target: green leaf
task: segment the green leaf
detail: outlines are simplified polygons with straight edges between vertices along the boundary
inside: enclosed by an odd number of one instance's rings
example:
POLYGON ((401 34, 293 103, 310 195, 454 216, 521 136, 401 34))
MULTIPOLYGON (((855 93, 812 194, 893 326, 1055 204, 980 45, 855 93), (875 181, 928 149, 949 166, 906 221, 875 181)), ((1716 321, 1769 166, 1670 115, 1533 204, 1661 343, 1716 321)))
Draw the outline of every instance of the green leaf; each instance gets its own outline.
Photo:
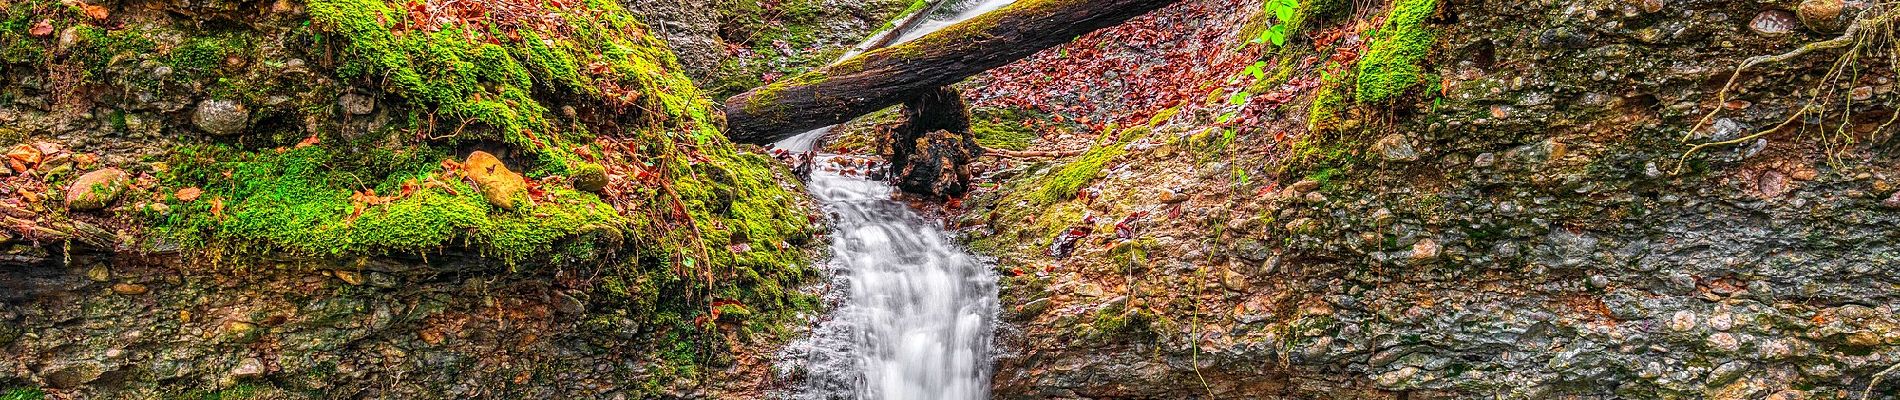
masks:
POLYGON ((1252 75, 1256 79, 1264 79, 1265 75, 1264 68, 1266 65, 1266 61, 1258 61, 1245 69, 1245 73, 1252 75))
POLYGON ((1280 46, 1284 45, 1285 39, 1285 25, 1275 25, 1266 32, 1265 36, 1276 46, 1280 46))
POLYGON ((1291 22, 1295 12, 1297 11, 1295 7, 1280 7, 1275 9, 1275 15, 1282 24, 1291 22))
POLYGON ((1229 96, 1228 103, 1232 105, 1240 105, 1245 103, 1250 98, 1251 94, 1245 91, 1239 91, 1229 96))

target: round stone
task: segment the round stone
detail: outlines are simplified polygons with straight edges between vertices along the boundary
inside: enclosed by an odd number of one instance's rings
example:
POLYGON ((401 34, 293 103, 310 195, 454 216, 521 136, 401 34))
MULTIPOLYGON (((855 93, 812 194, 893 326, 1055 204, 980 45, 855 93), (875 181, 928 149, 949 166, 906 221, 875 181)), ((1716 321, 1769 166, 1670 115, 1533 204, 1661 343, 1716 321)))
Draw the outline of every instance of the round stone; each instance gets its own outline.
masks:
POLYGON ((248 126, 249 112, 243 104, 233 100, 210 99, 199 103, 194 111, 192 122, 200 129, 215 135, 234 135, 243 132, 248 126))

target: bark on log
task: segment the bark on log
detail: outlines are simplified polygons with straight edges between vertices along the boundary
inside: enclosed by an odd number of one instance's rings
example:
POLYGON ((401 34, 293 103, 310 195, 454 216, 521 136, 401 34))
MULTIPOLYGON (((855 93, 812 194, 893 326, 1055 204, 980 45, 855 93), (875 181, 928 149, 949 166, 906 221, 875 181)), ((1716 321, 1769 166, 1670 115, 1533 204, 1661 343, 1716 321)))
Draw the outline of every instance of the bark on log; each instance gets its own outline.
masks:
POLYGON ((1014 4, 900 45, 875 50, 830 66, 734 96, 725 102, 729 137, 736 142, 765 144, 805 131, 839 123, 916 97, 919 93, 955 83, 986 70, 1002 66, 1093 31, 1118 24, 1179 0, 1021 0, 1014 4))

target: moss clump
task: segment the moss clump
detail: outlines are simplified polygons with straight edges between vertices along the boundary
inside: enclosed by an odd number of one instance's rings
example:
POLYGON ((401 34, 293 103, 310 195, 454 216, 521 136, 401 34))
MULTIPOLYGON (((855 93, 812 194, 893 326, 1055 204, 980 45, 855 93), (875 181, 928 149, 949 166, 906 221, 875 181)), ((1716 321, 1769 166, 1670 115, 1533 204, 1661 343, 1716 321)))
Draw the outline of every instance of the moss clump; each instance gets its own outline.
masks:
POLYGON ((1027 148, 1030 142, 1040 137, 1037 131, 1026 124, 1027 121, 1039 119, 1030 111, 1013 109, 979 108, 972 111, 971 129, 978 143, 984 147, 1011 150, 1022 150, 1027 148))
POLYGON ((1125 153, 1125 145, 1134 140, 1147 135, 1150 131, 1149 127, 1142 126, 1126 129, 1113 136, 1117 139, 1096 146, 1050 175, 1034 196, 1040 204, 1050 204, 1074 198, 1081 189, 1096 179, 1110 162, 1125 153))
POLYGON ((45 398, 45 392, 36 388, 11 388, 0 392, 0 400, 40 400, 45 398))
POLYGON ((1383 26, 1372 34, 1365 55, 1360 59, 1357 68, 1356 100, 1360 103, 1378 103, 1395 98, 1422 82, 1430 79, 1421 64, 1436 39, 1437 31, 1425 26, 1426 21, 1436 10, 1436 0, 1398 0, 1383 26))
POLYGON ((179 151, 169 163, 176 166, 164 179, 178 186, 201 182, 221 182, 204 187, 200 200, 174 203, 172 215, 157 225, 174 240, 205 245, 207 240, 266 244, 271 247, 296 253, 325 256, 376 254, 421 254, 450 246, 457 238, 469 246, 514 262, 551 249, 557 240, 572 236, 591 224, 618 228, 619 215, 597 198, 564 188, 549 188, 545 200, 515 211, 503 211, 488 204, 476 188, 460 180, 435 172, 435 163, 417 163, 375 182, 364 182, 361 176, 332 168, 334 156, 322 147, 307 147, 282 152, 245 152, 217 145, 179 151), (354 197, 358 190, 389 194, 390 200, 367 200, 354 197), (229 173, 229 179, 214 178, 229 173))
POLYGON ((72 17, 67 7, 51 1, 40 0, 14 2, 6 7, 0 7, 0 61, 9 64, 33 64, 43 62, 47 55, 47 50, 52 48, 54 39, 51 34, 46 37, 36 37, 31 33, 34 26, 42 21, 62 20, 72 17))
POLYGON ((1342 79, 1329 75, 1323 79, 1315 97, 1309 107, 1307 121, 1309 131, 1318 132, 1328 132, 1336 130, 1342 126, 1344 121, 1342 114, 1346 113, 1350 104, 1346 87, 1342 79))
POLYGON ((1047 182, 1037 193, 1037 199, 1043 204, 1054 203, 1074 198, 1081 189, 1100 175, 1102 170, 1110 161, 1124 153, 1123 147, 1118 144, 1096 146, 1073 161, 1064 166, 1049 177, 1047 182))

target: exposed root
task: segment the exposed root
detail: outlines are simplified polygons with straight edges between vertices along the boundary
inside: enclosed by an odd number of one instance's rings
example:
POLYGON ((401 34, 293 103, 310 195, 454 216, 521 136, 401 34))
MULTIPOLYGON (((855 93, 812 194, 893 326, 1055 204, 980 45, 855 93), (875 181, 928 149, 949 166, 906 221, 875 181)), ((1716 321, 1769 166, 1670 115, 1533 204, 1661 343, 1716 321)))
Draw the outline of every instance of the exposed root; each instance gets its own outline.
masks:
MULTIPOLYGON (((1888 68, 1900 76, 1900 41, 1895 40, 1893 25, 1900 16, 1900 8, 1893 3, 1880 3, 1861 11, 1842 34, 1832 39, 1807 44, 1785 53, 1752 57, 1745 60, 1735 69, 1716 96, 1716 109, 1709 112, 1684 134, 1681 140, 1686 145, 1693 140, 1696 133, 1709 126, 1724 109, 1744 72, 1751 68, 1784 62, 1819 51, 1846 49, 1833 64, 1816 88, 1809 92, 1809 99, 1782 122, 1773 127, 1737 138, 1690 145, 1689 149, 1682 154, 1673 173, 1679 174, 1690 157, 1707 148, 1750 142, 1787 128, 1811 113, 1824 118, 1839 93, 1818 89, 1830 86, 1844 77, 1851 81, 1859 77, 1859 60, 1877 42, 1889 53, 1888 68)), ((1839 143, 1832 143, 1834 139, 1826 139, 1830 145, 1842 145, 1854 141, 1848 131, 1852 115, 1853 98, 1851 94, 1842 97, 1840 122, 1832 130, 1842 138, 1839 143)), ((1873 132, 1881 132, 1900 119, 1900 109, 1896 111, 1873 132)))

